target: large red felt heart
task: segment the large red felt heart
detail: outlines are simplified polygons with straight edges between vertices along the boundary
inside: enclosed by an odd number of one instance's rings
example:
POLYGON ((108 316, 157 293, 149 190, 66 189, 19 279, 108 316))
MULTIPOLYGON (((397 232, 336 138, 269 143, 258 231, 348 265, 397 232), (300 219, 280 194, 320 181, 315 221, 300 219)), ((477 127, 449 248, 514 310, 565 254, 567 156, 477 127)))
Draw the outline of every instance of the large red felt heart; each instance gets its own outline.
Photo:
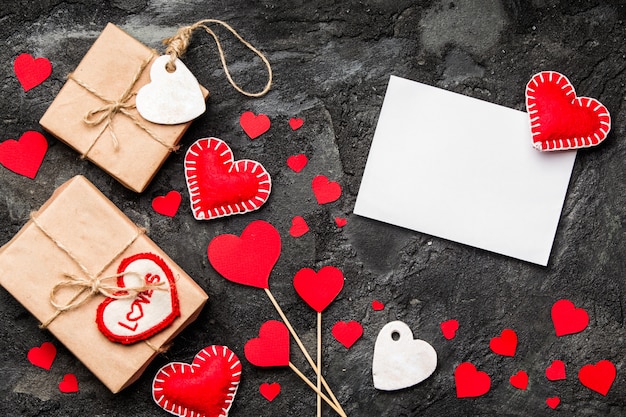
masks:
POLYGON ((355 321, 343 322, 345 321, 339 321, 334 325, 332 329, 332 333, 336 340, 349 349, 363 334, 363 327, 359 322, 355 321))
POLYGON ((279 321, 273 320, 269 320, 262 325, 259 331, 259 337, 249 340, 244 347, 244 352, 245 356, 250 363, 256 366, 263 367, 275 367, 288 366, 290 362, 290 342, 289 331, 285 324, 279 321))
POLYGON ((341 187, 338 182, 330 181, 325 175, 319 175, 314 177, 312 181, 312 189, 315 195, 318 204, 324 204, 336 201, 341 195, 342 191, 341 187))
POLYGON ((335 299, 342 289, 344 284, 344 277, 342 271, 335 267, 331 266, 324 266, 317 273, 313 270, 309 268, 304 268, 299 270, 294 277, 293 284, 295 289, 298 294, 311 308, 320 313, 335 299))
POLYGON ((512 386, 518 389, 522 390, 526 390, 528 386, 529 379, 528 375, 525 371, 521 370, 517 372, 517 373, 510 377, 509 381, 512 386))
POLYGON ((189 191, 192 211, 195 218, 199 220, 204 220, 237 214, 241 214, 258 209, 267 201, 271 190, 271 180, 270 176, 262 165, 256 161, 248 160, 234 161, 233 153, 227 144, 222 140, 213 137, 200 139, 190 146, 186 154, 184 163, 186 180, 189 191))
POLYGON ((281 240, 278 232, 270 223, 260 220, 251 223, 245 228, 240 237, 229 234, 219 235, 212 240, 208 247, 208 259, 215 270, 225 278, 236 283, 265 289, 269 288, 269 276, 280 255, 281 249, 281 240))
POLYGON ((196 355, 191 365, 185 363, 173 362, 161 368, 157 373, 152 384, 152 395, 155 402, 166 411, 177 416, 187 416, 210 417, 219 416, 226 417, 231 407, 239 385, 242 370, 242 366, 237 356, 227 346, 216 346, 212 345, 205 348, 196 355))
POLYGON ((271 124, 270 120, 268 116, 264 114, 255 115, 252 111, 248 111, 243 113, 240 117, 240 124, 244 131, 251 139, 255 139, 270 129, 271 124))
POLYGON ((605 396, 607 395, 616 377, 616 369, 613 363, 607 360, 601 360, 594 365, 590 364, 583 366, 578 373, 578 377, 581 383, 586 387, 605 396))
POLYGON ((487 373, 477 370, 473 363, 465 362, 457 366, 454 373, 457 397, 460 398, 477 397, 486 394, 490 389, 491 379, 487 373))
POLYGON ((537 74, 531 78, 526 87, 526 105, 530 120, 533 144, 536 149, 549 151, 556 150, 583 148, 597 145, 605 139, 611 127, 611 117, 605 106, 595 99, 586 97, 577 97, 574 88, 568 79, 562 74, 551 71, 546 71, 537 74))
POLYGON ((0 143, 0 164, 4 166, 8 169, 20 175, 33 179, 35 178, 46 154, 48 147, 47 141, 43 135, 38 132, 32 131, 26 131, 17 141, 10 139, 0 143))
POLYGON ((505 356, 514 356, 517 347, 518 339, 516 334, 514 330, 508 329, 504 329, 499 337, 495 337, 490 340, 490 347, 493 352, 500 355, 505 356))
POLYGON ((24 91, 28 91, 45 81, 51 74, 52 70, 52 66, 49 60, 46 58, 41 57, 36 59, 31 55, 27 53, 22 53, 14 60, 14 71, 18 80, 23 87, 24 91))
POLYGON ((172 190, 164 196, 158 196, 153 199, 152 204, 154 211, 165 216, 171 217, 175 216, 178 210, 181 203, 182 197, 178 191, 172 190))
POLYGON ((573 302, 563 299, 556 302, 551 309, 551 315, 557 337, 573 334, 583 331, 587 326, 589 322, 589 317, 587 312, 582 308, 576 308, 573 302))
POLYGON ((280 394, 281 388, 280 384, 276 382, 272 383, 262 383, 259 388, 259 390, 262 396, 271 402, 280 394))
POLYGON ((554 360, 548 368, 546 368, 545 374, 547 379, 551 381, 563 380, 566 379, 566 370, 565 363, 560 360, 554 360))
POLYGON ((30 363, 46 370, 50 370, 51 367, 55 359, 57 352, 56 347, 50 342, 45 342, 39 347, 34 347, 29 350, 27 357, 30 363))

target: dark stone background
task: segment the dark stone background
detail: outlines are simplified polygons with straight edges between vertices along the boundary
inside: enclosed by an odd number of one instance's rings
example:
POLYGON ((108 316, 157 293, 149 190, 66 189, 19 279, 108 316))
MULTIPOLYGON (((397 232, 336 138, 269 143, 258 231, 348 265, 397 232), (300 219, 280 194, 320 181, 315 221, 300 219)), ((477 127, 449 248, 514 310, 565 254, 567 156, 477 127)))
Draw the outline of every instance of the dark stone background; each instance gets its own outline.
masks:
MULTIPOLYGON (((228 344, 241 358, 245 370, 231 416, 302 416, 315 414, 315 396, 289 369, 257 369, 244 360, 243 347, 265 320, 279 318, 262 291, 233 284, 219 277, 207 262, 206 249, 211 238, 222 233, 239 234, 254 218, 270 221, 282 234, 283 252, 270 280, 272 291, 313 353, 315 342, 315 313, 293 292, 292 277, 299 268, 335 265, 344 271, 347 282, 340 296, 324 313, 324 373, 349 416, 527 416, 531 415, 622 416, 626 414, 624 286, 625 268, 625 157, 626 8, 621 1, 491 0, 459 1, 318 0, 312 1, 116 0, 104 1, 18 0, 0 5, 0 98, 0 140, 18 137, 27 130, 40 130, 38 120, 106 23, 112 21, 149 46, 160 48, 160 40, 173 34, 179 26, 205 18, 225 19, 268 56, 276 75, 272 92, 260 99, 245 98, 227 84, 211 37, 197 32, 183 61, 211 92, 207 113, 196 120, 182 141, 183 150, 199 137, 214 136, 227 140, 237 157, 260 160, 273 176, 274 190, 266 206, 254 213, 206 222, 194 221, 188 205, 182 165, 184 151, 171 156, 147 190, 139 195, 127 190, 68 147, 48 135, 49 150, 35 181, 0 168, 0 245, 8 241, 59 185, 76 174, 85 175, 137 223, 208 292, 210 299, 198 320, 180 335, 169 352, 155 360, 138 382, 118 395, 112 394, 3 289, 0 295, 0 414, 18 416, 142 416, 167 415, 152 402, 149 385, 158 368, 170 361, 190 361, 201 348, 211 344, 228 344), (549 264, 546 268, 351 215, 388 79, 391 73, 520 110, 524 110, 524 87, 531 75, 542 70, 556 70, 569 76, 579 94, 599 98, 613 114, 613 130, 603 145, 578 154, 549 264), (396 318, 406 322, 417 337, 432 343, 439 355, 438 369, 420 385, 389 394, 373 389, 371 369, 374 341, 382 325, 396 318), (561 297, 570 299, 590 313, 589 328, 579 334, 556 339, 550 317, 550 306, 561 297), (25 94, 13 74, 12 61, 22 51, 49 58, 54 67, 52 78, 25 94), (492 391, 479 399, 456 399, 453 370, 462 361, 471 361, 492 376, 492 391), (582 365, 609 358, 617 367, 617 379, 606 398, 583 387, 575 376, 582 365), (344 191, 340 201, 319 207, 310 189, 310 180, 319 173, 340 182, 344 191), (273 122, 270 132, 251 142, 238 125, 239 114, 247 110, 268 114, 273 122), (330 329, 337 320, 359 320, 364 326, 364 337, 348 350, 331 338, 330 329), (508 359, 491 353, 487 343, 505 327, 518 331, 518 355, 508 359), (50 372, 34 367, 25 359, 28 349, 53 340, 60 351, 50 372), (183 192, 183 205, 173 220, 151 210, 151 199, 172 189, 183 192), (554 358, 567 362, 568 380, 549 383, 543 372, 554 358), (81 387, 78 394, 61 394, 56 387, 65 373, 76 373, 81 387), (447 342, 440 333, 439 322, 456 317, 462 324, 456 339, 447 342), (288 155, 306 152, 311 163, 297 175, 285 165, 288 155), (290 220, 302 214, 312 230, 300 239, 289 236, 290 220), (258 392, 261 382, 280 382, 283 392, 270 404, 258 392), (527 392, 514 389, 507 379, 521 368, 531 375, 527 392), (305 126, 293 133, 287 122, 293 115, 305 119, 305 126), (561 396, 561 405, 555 412, 545 405, 546 397, 561 396), (386 310, 374 313, 370 304, 375 298, 386 303, 386 310), (347 216, 348 224, 341 230, 334 225, 334 216, 347 216)), ((260 62, 223 30, 219 29, 235 78, 248 89, 260 89, 266 80, 260 62)), ((294 343, 292 359, 302 370, 307 368, 294 343)), ((415 181, 429 181, 429 174, 416 166, 415 181)), ((326 406, 323 415, 336 415, 326 406)))

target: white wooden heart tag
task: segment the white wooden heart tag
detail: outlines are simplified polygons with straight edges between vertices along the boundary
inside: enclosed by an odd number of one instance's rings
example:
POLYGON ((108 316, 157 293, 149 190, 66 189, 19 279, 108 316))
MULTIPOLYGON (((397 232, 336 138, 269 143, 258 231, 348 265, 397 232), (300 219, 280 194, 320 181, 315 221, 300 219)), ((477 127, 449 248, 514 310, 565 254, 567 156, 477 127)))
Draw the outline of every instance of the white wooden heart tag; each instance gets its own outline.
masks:
POLYGON ((374 387, 380 390, 391 391, 406 388, 417 384, 428 378, 435 370, 437 366, 437 353, 431 345, 423 340, 413 339, 413 334, 410 328, 402 321, 394 321, 385 325, 380 331, 375 344, 372 370, 374 387))
POLYGON ((170 125, 184 123, 192 120, 204 113, 206 106, 199 83, 186 66, 179 60, 175 60, 175 70, 171 72, 167 70, 166 66, 170 58, 167 54, 156 59, 151 66, 150 73, 151 82, 145 85, 137 92, 136 103, 137 110, 143 118, 153 123, 170 125))

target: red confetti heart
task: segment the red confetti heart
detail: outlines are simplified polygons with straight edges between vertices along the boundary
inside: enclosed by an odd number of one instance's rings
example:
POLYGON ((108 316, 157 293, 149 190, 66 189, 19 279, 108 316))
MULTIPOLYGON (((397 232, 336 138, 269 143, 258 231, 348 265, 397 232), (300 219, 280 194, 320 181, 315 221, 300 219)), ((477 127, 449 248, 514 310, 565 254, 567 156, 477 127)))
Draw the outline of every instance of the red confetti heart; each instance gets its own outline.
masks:
POLYGON ((547 368, 545 372, 547 380, 553 381, 562 380, 566 379, 566 368, 564 362, 559 360, 554 360, 548 368, 547 368))
POLYGON ((312 308, 319 313, 320 313, 336 298, 343 288, 344 282, 344 277, 342 271, 335 267, 331 266, 324 266, 317 273, 313 270, 309 268, 304 268, 300 270, 295 274, 293 282, 294 287, 299 296, 312 308))
POLYGON ((0 164, 13 172, 31 179, 35 178, 46 154, 48 147, 47 141, 43 135, 38 132, 32 131, 27 131, 17 140, 10 139, 0 143, 0 164))
POLYGON ((373 300, 375 301, 372 301, 372 309, 375 311, 380 311, 384 309, 385 307, 384 303, 381 302, 377 300, 373 300))
POLYGON ((192 211, 195 218, 199 220, 204 220, 249 212, 260 208, 268 200, 271 190, 271 177, 260 163, 250 160, 243 160, 235 161, 231 150, 225 142, 219 139, 211 137, 198 140, 187 151, 184 163, 186 180, 189 191, 192 211))
POLYGON ((338 341, 348 349, 353 346, 356 341, 363 335, 363 327, 359 322, 353 321, 346 322, 340 321, 334 325, 332 329, 332 333, 336 340, 338 341))
POLYGON ((457 320, 453 319, 442 322, 440 325, 441 330, 444 337, 448 340, 450 340, 454 338, 459 327, 459 324, 457 320))
POLYGON ((611 127, 611 119, 608 110, 596 99, 585 97, 577 97, 574 88, 570 82, 564 75, 551 71, 535 74, 526 86, 526 105, 530 120, 533 144, 536 149, 549 151, 556 150, 583 148, 597 145, 605 139, 611 127))
POLYGON ((271 402, 279 395, 281 391, 281 387, 279 383, 276 382, 272 383, 264 383, 260 385, 259 389, 262 396, 271 402))
POLYGON ((152 200, 152 206, 154 211, 162 215, 171 217, 175 216, 180 206, 182 199, 181 194, 177 191, 173 191, 168 192, 165 196, 158 196, 152 200))
POLYGON ((306 155, 304 154, 297 154, 299 155, 295 155, 288 157, 287 162, 287 164, 293 171, 297 173, 301 172, 308 163, 308 159, 306 155))
POLYGON ((337 227, 341 228, 347 225, 347 219, 345 218, 339 217, 335 217, 335 222, 337 226, 337 227))
POLYGON ((251 139, 255 139, 266 132, 270 129, 271 124, 270 120, 268 116, 264 114, 255 115, 252 111, 248 111, 243 113, 240 117, 240 124, 244 131, 251 139))
POLYGON ((208 247, 208 259, 215 270, 228 280, 237 283, 265 289, 269 288, 269 276, 280 255, 281 249, 281 240, 278 232, 270 223, 260 220, 252 222, 245 228, 240 237, 229 234, 219 235, 212 240, 208 247))
POLYGON ((509 381, 512 386, 518 389, 522 390, 526 390, 528 385, 529 379, 528 375, 525 371, 521 370, 514 375, 510 377, 509 381))
POLYGON ((290 235, 295 238, 300 237, 307 233, 309 231, 309 227, 304 218, 300 216, 296 216, 292 218, 292 224, 290 230, 290 235))
POLYGON ((559 405, 561 401, 559 397, 549 397, 551 398, 547 398, 546 401, 547 406, 553 409, 556 409, 559 405))
POLYGON ((158 371, 152 383, 152 395, 155 402, 166 411, 177 416, 227 416, 233 402, 240 381, 242 366, 237 356, 227 346, 208 346, 196 355, 191 365, 185 363, 175 362, 167 364, 158 371))
POLYGON ((300 118, 291 118, 289 122, 289 124, 291 128, 293 131, 297 130, 303 126, 304 120, 300 118))
POLYGON ((75 393, 79 391, 78 380, 74 374, 66 374, 63 379, 59 384, 59 388, 60 392, 65 393, 75 393))
POLYGON ((277 367, 288 366, 290 362, 290 345, 289 330, 282 322, 274 320, 269 320, 262 325, 259 332, 259 337, 248 341, 244 347, 244 353, 248 361, 255 366, 264 367, 277 367))
POLYGON ((34 347, 29 350, 27 357, 30 363, 35 366, 42 368, 49 371, 56 357, 57 351, 55 346, 50 342, 45 342, 39 347, 34 347))
POLYGON ((495 353, 504 356, 514 356, 517 347, 518 339, 516 334, 514 330, 508 329, 504 329, 499 337, 495 337, 491 339, 490 344, 490 349, 495 353))
POLYGON ((578 373, 578 377, 581 383, 586 387, 605 396, 607 395, 616 377, 616 369, 612 362, 605 360, 601 360, 594 365, 590 364, 583 366, 578 373))
POLYGON ((490 389, 491 379, 487 373, 477 370, 473 364, 468 362, 463 362, 455 368, 454 376, 455 380, 457 397, 460 398, 479 397, 487 393, 490 389))
POLYGON ((312 181, 312 188, 319 205, 324 204, 332 202, 338 200, 342 192, 341 187, 338 182, 330 181, 325 175, 317 175, 312 181))
POLYGON ((578 333, 584 330, 587 326, 589 322, 588 313, 582 308, 576 308, 574 304, 571 301, 563 299, 556 302, 552 307, 551 314, 557 338, 558 337, 578 333))
POLYGON ((27 53, 23 53, 16 58, 14 62, 14 71, 18 80, 23 87, 24 91, 28 91, 44 82, 52 73, 52 66, 49 60, 46 58, 41 57, 36 59, 31 55, 27 53))

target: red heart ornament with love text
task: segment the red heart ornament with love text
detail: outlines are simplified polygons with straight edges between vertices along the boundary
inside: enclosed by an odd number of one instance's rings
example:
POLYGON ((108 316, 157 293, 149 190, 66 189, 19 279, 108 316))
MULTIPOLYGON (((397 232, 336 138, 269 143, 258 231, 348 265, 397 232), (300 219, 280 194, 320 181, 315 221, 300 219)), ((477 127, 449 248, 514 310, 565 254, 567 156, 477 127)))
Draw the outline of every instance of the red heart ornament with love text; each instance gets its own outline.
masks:
POLYGON ((309 227, 304 218, 300 216, 294 216, 292 219, 292 224, 289 232, 292 237, 301 237, 309 231, 309 227))
POLYGON ((304 268, 300 270, 295 274, 293 282, 294 287, 299 296, 312 308, 319 313, 320 313, 336 298, 343 288, 344 282, 344 277, 342 271, 335 267, 331 266, 324 266, 317 273, 313 270, 309 268, 304 268))
POLYGON ((120 275, 117 279, 117 286, 121 288, 139 288, 153 285, 155 289, 147 289, 140 292, 133 297, 125 297, 124 291, 119 291, 120 298, 114 298, 108 297, 98 306, 96 320, 99 329, 109 340, 125 344, 131 344, 148 338, 156 334, 171 324, 180 314, 179 303, 173 273, 163 259, 153 253, 139 253, 122 260, 117 271, 120 275))
POLYGON ((578 333, 584 330, 587 326, 589 322, 589 317, 587 312, 582 308, 575 307, 574 303, 568 300, 563 299, 556 302, 551 309, 551 315, 557 338, 558 337, 578 333))
POLYGON ((264 383, 260 385, 259 390, 262 396, 271 402, 279 395, 281 391, 281 387, 279 383, 276 382, 272 383, 264 383))
POLYGON ((325 175, 317 175, 312 181, 312 189, 317 201, 320 205, 332 202, 338 200, 341 195, 342 191, 341 187, 338 182, 330 181, 325 175))
POLYGON ((162 215, 170 217, 174 217, 179 209, 182 199, 181 194, 177 191, 173 191, 168 192, 165 196, 158 196, 153 199, 152 204, 154 211, 162 215))
POLYGON ((487 373, 477 370, 473 363, 465 362, 457 366, 454 373, 457 397, 462 398, 478 397, 487 393, 490 389, 491 383, 491 379, 487 373))
POLYGON ((522 390, 526 390, 528 386, 529 379, 528 375, 525 371, 521 370, 514 375, 510 377, 509 381, 512 386, 518 389, 522 390))
POLYGON ((58 387, 60 392, 65 393, 75 393, 79 391, 78 380, 74 374, 65 374, 63 380, 59 383, 58 387))
POLYGON ((308 163, 308 157, 304 154, 299 154, 297 155, 293 155, 287 158, 287 165, 288 165, 290 169, 297 173, 301 172, 308 163))
POLYGON ((31 179, 35 178, 46 154, 48 147, 47 141, 43 135, 38 132, 32 131, 27 131, 17 140, 10 139, 0 143, 0 164, 13 172, 31 179))
POLYGON ((242 366, 237 356, 227 346, 217 346, 213 345, 205 348, 197 354, 191 364, 176 362, 169 363, 160 369, 155 376, 152 385, 152 392, 153 400, 162 408, 173 415, 180 416, 212 417, 216 416, 227 417, 237 392, 241 376, 242 366))
POLYGON ((49 60, 43 57, 35 58, 31 55, 27 53, 22 53, 14 60, 14 71, 17 78, 25 91, 28 91, 44 82, 52 73, 52 66, 49 60))
POLYGON ((563 380, 566 379, 566 370, 565 363, 560 360, 554 360, 548 368, 546 368, 545 374, 547 379, 551 381, 563 380))
POLYGON ((526 105, 530 120, 533 145, 537 150, 548 151, 583 148, 597 145, 605 139, 611 127, 611 117, 605 106, 595 99, 586 97, 577 97, 574 88, 568 79, 562 74, 552 71, 545 71, 537 74, 531 78, 526 87, 526 105))
POLYGON ((279 321, 273 320, 269 320, 262 325, 259 331, 259 337, 249 340, 244 347, 244 353, 246 358, 251 364, 261 367, 277 367, 288 366, 290 362, 290 342, 289 331, 285 324, 279 321))
POLYGON ((348 349, 352 347, 356 342, 363 334, 363 327, 359 322, 355 321, 343 322, 345 321, 338 321, 332 328, 332 333, 336 340, 348 349))
POLYGON ((448 340, 450 340, 454 338, 459 327, 459 324, 457 320, 453 319, 440 323, 440 328, 444 337, 448 340))
POLYGON ((289 124, 291 128, 293 131, 297 130, 303 126, 304 120, 301 118, 292 118, 289 120, 289 124))
POLYGON ((259 209, 268 199, 271 191, 271 177, 260 163, 250 160, 242 160, 234 161, 234 156, 229 146, 222 140, 212 137, 200 139, 190 146, 186 154, 184 163, 186 180, 189 191, 192 211, 195 218, 199 220, 205 220, 237 214, 241 214, 259 209))
POLYGON ((29 350, 27 357, 30 363, 35 366, 42 368, 46 370, 50 370, 53 363, 56 357, 57 351, 55 346, 50 342, 45 342, 39 347, 34 347, 29 350))
POLYGON ((281 240, 278 232, 270 223, 260 220, 251 223, 245 228, 240 237, 235 235, 227 234, 217 236, 210 243, 207 250, 209 262, 218 273, 228 280, 236 283, 265 289, 269 289, 269 276, 280 255, 281 249, 281 240))
POLYGON ((510 329, 504 329, 499 337, 495 337, 491 339, 490 344, 490 349, 495 353, 504 356, 514 356, 516 351, 518 340, 516 333, 510 329))
POLYGON ((613 363, 607 360, 601 360, 594 365, 590 364, 583 366, 578 373, 578 377, 581 383, 586 387, 605 396, 607 395, 616 377, 616 369, 613 363))
POLYGON ((255 115, 252 111, 248 111, 243 113, 240 117, 240 124, 244 131, 251 139, 255 139, 266 132, 270 129, 271 124, 270 120, 268 116, 264 114, 255 115))

